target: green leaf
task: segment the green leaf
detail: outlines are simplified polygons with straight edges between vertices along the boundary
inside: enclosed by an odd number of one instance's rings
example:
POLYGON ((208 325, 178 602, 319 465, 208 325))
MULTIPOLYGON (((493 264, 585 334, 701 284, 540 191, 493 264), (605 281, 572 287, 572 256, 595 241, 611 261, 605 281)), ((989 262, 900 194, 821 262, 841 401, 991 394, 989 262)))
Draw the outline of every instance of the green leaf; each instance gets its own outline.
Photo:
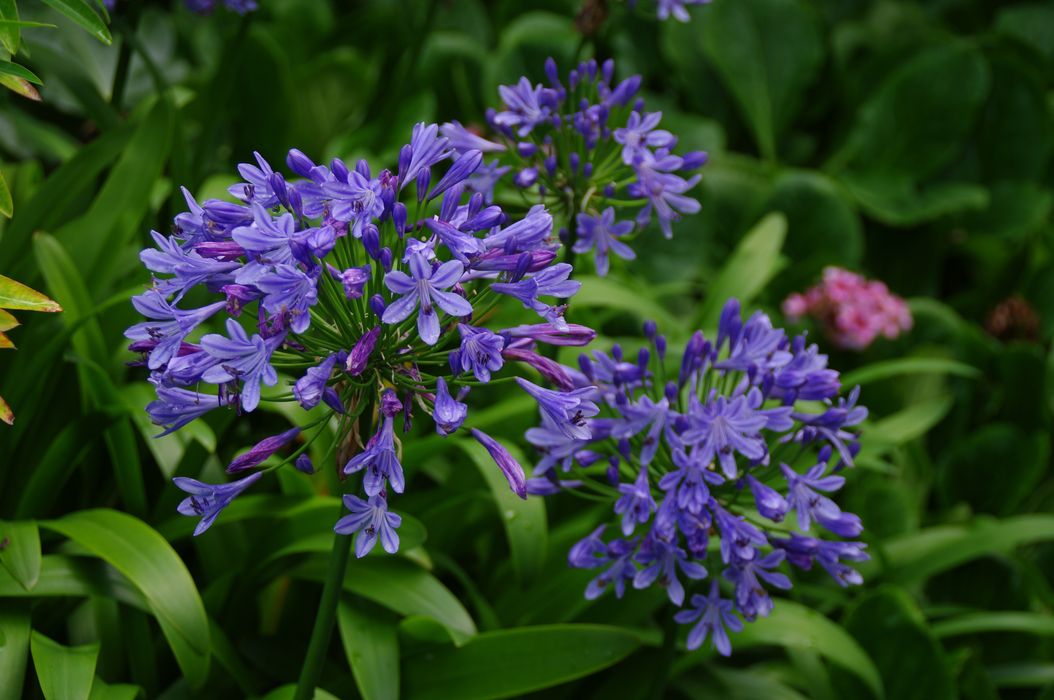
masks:
POLYGON ((884 696, 881 676, 873 661, 854 639, 842 628, 820 613, 788 600, 781 600, 769 616, 746 625, 744 630, 732 637, 733 647, 739 649, 771 645, 787 647, 798 647, 813 650, 833 663, 858 677, 877 699, 884 696))
MULTIPOLYGON (((948 525, 931 527, 886 541, 882 546, 885 575, 896 581, 906 584, 924 581, 932 576, 980 557, 1010 552, 1019 546, 1033 542, 1054 540, 1054 515, 1021 515, 1001 520, 985 517, 978 517, 968 525, 948 525)), ((865 576, 876 573, 880 567, 878 559, 865 563, 860 567, 865 576)))
POLYGON ((18 53, 20 42, 20 27, 22 23, 18 22, 19 17, 16 0, 0 0, 0 17, 3 21, 0 25, 0 45, 12 56, 18 53))
POLYGON ((1046 614, 1013 611, 1001 612, 984 612, 967 613, 932 623, 932 633, 939 638, 984 633, 1019 633, 1040 636, 1054 636, 1054 616, 1046 614))
POLYGON ((0 308, 44 312, 62 312, 62 307, 45 295, 7 277, 0 275, 0 308))
POLYGON ((621 313, 635 314, 641 320, 654 319, 664 331, 674 337, 683 333, 683 323, 669 312, 666 307, 656 302, 642 289, 634 288, 628 280, 613 281, 613 279, 584 275, 578 278, 582 283, 582 287, 572 300, 573 308, 595 308, 616 309, 621 313))
POLYGON ((995 28, 997 32, 1014 37, 1026 44, 1048 59, 1054 61, 1054 9, 1044 2, 1034 2, 1001 7, 996 17, 995 28))
MULTIPOLYGON (((476 634, 476 627, 471 617, 456 597, 437 579, 424 569, 406 560, 396 558, 369 557, 351 562, 344 583, 344 590, 367 598, 403 615, 420 615, 432 618, 445 626, 455 640, 461 642, 476 634)), ((291 575, 322 582, 326 572, 325 558, 316 558, 293 570, 291 575)))
POLYGON ((0 635, 3 639, 0 649, 0 698, 11 699, 24 697, 22 692, 29 652, 31 630, 29 605, 21 601, 0 601, 0 635))
POLYGON ((1036 687, 1049 686, 1054 683, 1054 663, 1030 662, 1013 662, 990 667, 988 671, 993 682, 999 687, 1036 687))
POLYGON ((935 357, 906 357, 898 359, 872 363, 861 368, 844 374, 842 378, 842 385, 848 387, 861 385, 894 377, 916 374, 946 374, 974 379, 981 377, 982 373, 976 367, 950 359, 935 357))
MULTIPOLYGON (((458 445, 478 468, 493 496, 508 540, 514 568, 521 580, 529 580, 536 576, 545 561, 548 541, 546 511, 543 499, 536 497, 521 499, 511 491, 506 480, 486 450, 476 442, 458 441, 458 445)), ((509 445, 510 454, 521 464, 528 463, 519 449, 509 445)))
POLYGON ((10 75, 0 74, 0 84, 12 91, 28 99, 35 101, 42 101, 39 92, 29 81, 10 75))
POLYGON ((41 566, 41 547, 38 529, 34 520, 0 522, 0 564, 28 591, 32 590, 39 578, 41 566))
POLYGON ((864 432, 863 437, 867 445, 893 446, 903 444, 924 435, 947 415, 953 404, 952 396, 941 396, 941 397, 918 402, 894 414, 873 423, 864 432))
POLYGON ((58 555, 43 555, 41 571, 37 584, 32 591, 27 591, 4 569, 0 568, 0 598, 19 598, 78 597, 97 596, 111 598, 148 612, 149 607, 142 594, 117 572, 98 559, 80 556, 58 555))
POLYGON ((954 156, 970 132, 988 93, 990 80, 989 70, 981 51, 966 42, 946 42, 920 52, 912 58, 899 64, 878 87, 859 110, 856 124, 848 137, 846 148, 836 159, 851 159, 860 170, 916 179, 933 175, 954 156))
POLYGON ((76 24, 87 31, 105 44, 110 45, 112 41, 110 32, 106 25, 86 0, 41 0, 46 4, 71 20, 76 24))
POLYGON ((361 601, 345 597, 340 603, 338 614, 339 629, 345 652, 357 686, 364 700, 399 700, 399 660, 398 623, 390 614, 367 605, 361 601))
POLYGON ((441 649, 407 661, 408 673, 404 674, 405 697, 409 700, 442 700, 455 697, 461 700, 484 700, 492 698, 518 697, 530 692, 554 686, 597 672, 618 662, 639 647, 640 639, 629 631, 612 626, 568 624, 510 629, 480 634, 460 648, 441 649))
POLYGON ((31 648, 34 666, 45 700, 87 700, 90 696, 95 674, 96 663, 99 651, 98 644, 75 647, 64 647, 34 630, 31 640, 31 648))
POLYGON ((990 203, 987 189, 975 184, 958 182, 940 182, 921 188, 906 176, 865 173, 844 173, 842 180, 861 208, 868 214, 882 223, 895 227, 911 227, 955 214, 984 209, 990 203))
POLYGON ((0 61, 0 74, 7 75, 38 85, 42 84, 41 79, 31 71, 21 65, 8 61, 0 61))
POLYGON ((157 618, 183 672, 192 686, 201 686, 208 674, 210 647, 208 622, 202 602, 189 571, 169 544, 154 530, 137 518, 112 510, 96 509, 76 512, 57 520, 41 523, 44 527, 59 532, 106 561, 127 577, 146 599, 157 618))
POLYGON ((699 318, 699 327, 709 330, 716 329, 722 308, 730 298, 737 298, 743 307, 749 307, 756 296, 775 275, 784 264, 780 254, 787 232, 787 220, 782 214, 775 212, 767 215, 747 233, 708 287, 699 318))
POLYGON ((0 214, 8 218, 13 217, 13 202, 10 190, 4 176, 0 172, 0 214))
MULTIPOLYGON (((261 698, 261 700, 293 700, 296 694, 297 688, 296 684, 287 684, 271 691, 261 698)), ((340 699, 321 688, 316 688, 312 697, 315 700, 338 700, 340 699)))
POLYGON ((823 42, 816 19, 805 5, 794 0, 741 0, 736 2, 713 3, 694 23, 702 33, 702 47, 721 77, 727 90, 732 93, 753 133, 761 154, 768 159, 776 158, 778 138, 803 101, 805 90, 815 78, 824 56, 823 42))
POLYGON ((914 603, 903 590, 892 587, 884 587, 867 595, 852 607, 843 625, 859 642, 881 672, 887 696, 899 700, 954 700, 956 693, 941 646, 928 630, 923 616, 914 603))
POLYGON ((142 691, 138 686, 126 684, 108 684, 96 677, 92 685, 89 700, 135 700, 141 695, 142 691))
POLYGON ((945 451, 939 463, 938 485, 945 502, 950 505, 963 502, 969 503, 973 511, 1002 515, 1012 514, 1042 483, 1048 471, 1050 451, 1050 436, 1047 430, 1028 432, 1011 422, 994 422, 979 427, 959 439, 945 451), (1000 478, 993 480, 991 474, 993 465, 1000 465, 1000 478))

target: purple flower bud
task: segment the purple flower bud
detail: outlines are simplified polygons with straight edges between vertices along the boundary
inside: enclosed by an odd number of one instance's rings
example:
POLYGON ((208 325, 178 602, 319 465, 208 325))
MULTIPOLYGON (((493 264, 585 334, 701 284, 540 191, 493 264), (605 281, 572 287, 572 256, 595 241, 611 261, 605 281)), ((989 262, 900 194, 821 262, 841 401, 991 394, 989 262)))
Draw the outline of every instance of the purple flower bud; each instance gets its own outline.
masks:
POLYGON ((431 172, 429 168, 424 168, 418 172, 416 179, 416 186, 417 198, 419 203, 424 201, 427 192, 431 177, 431 172))
POLYGON ((606 477, 611 485, 617 487, 620 483, 619 465, 620 461, 617 457, 613 455, 609 457, 609 463, 607 468, 605 471, 606 477))
POLYGON ((675 382, 672 381, 668 381, 664 390, 664 394, 668 402, 672 405, 676 405, 679 395, 679 390, 675 382))
POLYGON ((555 173, 557 168, 557 160, 554 155, 550 155, 545 158, 544 162, 544 166, 548 174, 552 177, 555 173))
POLYGON ((451 434, 460 428, 466 418, 468 408, 466 404, 454 398, 450 393, 444 378, 438 376, 433 416, 437 433, 444 436, 451 434))
POLYGON ((393 264, 393 255, 391 249, 387 247, 383 247, 380 252, 379 260, 385 272, 390 272, 393 264))
POLYGON ((268 437, 254 445, 249 451, 235 458, 227 468, 227 473, 234 473, 256 467, 279 449, 288 444, 300 434, 300 428, 293 428, 278 435, 268 437))
POLYGON ((387 417, 393 417, 402 411, 402 403, 395 392, 389 388, 382 393, 380 404, 380 409, 382 414, 387 417))
POLYGON ((610 102, 620 106, 625 106, 633 97, 638 91, 641 85, 642 79, 640 75, 634 75, 621 82, 613 91, 610 97, 610 102))
POLYGON ((287 165, 293 172, 302 177, 309 178, 311 171, 315 166, 312 160, 305 155, 302 151, 294 148, 288 152, 286 160, 287 165))
POLYGON ((657 333, 657 323, 653 320, 646 320, 643 325, 643 332, 646 338, 651 341, 654 341, 657 333))
POLYGON ((327 268, 332 277, 336 279, 342 283, 347 299, 357 299, 362 297, 364 287, 370 279, 371 273, 371 269, 370 265, 365 265, 361 267, 353 267, 346 270, 342 271, 327 263, 327 268))
POLYGON ((664 335, 660 335, 655 338, 656 350, 657 354, 661 362, 665 359, 667 347, 667 341, 664 335))
POLYGON ((380 239, 378 227, 371 223, 367 223, 362 228, 362 243, 368 255, 375 260, 378 260, 380 256, 380 239))
POLYGON ((406 206, 401 202, 397 202, 394 206, 392 216, 394 227, 400 238, 405 234, 408 214, 406 206))
POLYGON ((368 302, 368 305, 371 311, 379 318, 382 316, 387 306, 385 301, 380 294, 376 294, 371 296, 368 302))
POLYGON ((538 174, 537 168, 532 167, 521 170, 517 173, 513 180, 514 185, 521 188, 528 188, 534 184, 537 180, 538 174))
POLYGON ((588 327, 577 324, 568 324, 565 330, 559 330, 551 324, 541 324, 523 325, 503 330, 500 334, 509 338, 529 338, 534 341, 558 346, 586 346, 596 337, 596 332, 588 327))
POLYGON ((783 496, 774 489, 762 483, 752 476, 748 475, 747 480, 754 498, 758 512, 764 517, 776 522, 781 522, 790 508, 789 504, 783 496))
POLYGON ((381 330, 381 326, 375 326, 360 338, 356 343, 348 357, 346 365, 346 371, 353 376, 358 376, 364 371, 375 346, 381 330))
POLYGON ((526 363, 532 367, 553 384, 563 391, 570 391, 574 389, 574 384, 571 378, 560 364, 535 352, 520 348, 506 347, 502 354, 506 360, 519 361, 526 363))
POLYGON ((708 153, 704 151, 693 151, 685 154, 683 157, 682 169, 687 170, 692 170, 700 168, 708 162, 708 153))
POLYGON ((306 474, 313 474, 315 470, 310 456, 306 452, 300 454, 294 462, 294 467, 299 471, 306 474))
POLYGON ((617 191, 615 183, 609 183, 603 187, 603 193, 606 198, 613 198, 617 191))
POLYGON ((240 245, 233 241, 207 241, 198 243, 193 246, 194 251, 203 257, 225 262, 233 261, 245 255, 246 251, 240 245))
POLYGON ((572 152, 569 156, 569 166, 572 173, 577 173, 579 168, 580 160, 578 153, 572 152))
POLYGON ((586 162, 583 167, 583 175, 586 179, 592 177, 593 171, 593 162, 586 162))
POLYGON ((371 178, 371 172, 370 167, 368 161, 364 159, 360 159, 356 164, 355 171, 365 179, 368 180, 371 178))
POLYGON ((481 151, 472 149, 463 153, 458 157, 429 194, 427 199, 431 200, 455 185, 460 184, 476 171, 482 162, 483 156, 481 151))
POLYGON ((552 87, 557 88, 561 86, 559 78, 558 69, 557 65, 553 57, 548 57, 545 62, 544 67, 545 73, 552 87))
POLYGON ((517 153, 524 158, 530 158, 536 153, 537 147, 534 143, 528 142, 519 142, 516 147, 517 153))
POLYGON ((346 409, 338 394, 334 388, 327 386, 322 395, 322 401, 339 414, 344 414, 346 409))
POLYGON ((339 182, 347 182, 350 172, 346 164, 340 158, 334 158, 331 162, 330 170, 339 182))
POLYGON ((502 445, 485 433, 473 427, 471 434, 489 453, 507 480, 511 490, 521 498, 526 500, 527 493, 525 472, 522 467, 502 445))
POLYGON ((220 200, 210 200, 204 203, 203 208, 206 217, 215 223, 224 226, 234 226, 252 223, 253 217, 251 210, 244 206, 220 200))
POLYGON ((602 79, 604 83, 610 83, 613 77, 614 69, 614 63, 613 59, 609 58, 602 63, 601 72, 602 79))
POLYGON ((311 410, 320 403, 337 358, 335 354, 331 354, 317 366, 309 368, 304 375, 294 383, 293 393, 299 404, 306 410, 311 410))
MULTIPOLYGON (((401 148, 398 160, 398 170, 400 177, 400 181, 406 177, 413 158, 413 148, 410 144, 406 144, 401 148)), ((427 183, 425 188, 418 188, 419 200, 421 197, 422 189, 426 189, 427 183)))

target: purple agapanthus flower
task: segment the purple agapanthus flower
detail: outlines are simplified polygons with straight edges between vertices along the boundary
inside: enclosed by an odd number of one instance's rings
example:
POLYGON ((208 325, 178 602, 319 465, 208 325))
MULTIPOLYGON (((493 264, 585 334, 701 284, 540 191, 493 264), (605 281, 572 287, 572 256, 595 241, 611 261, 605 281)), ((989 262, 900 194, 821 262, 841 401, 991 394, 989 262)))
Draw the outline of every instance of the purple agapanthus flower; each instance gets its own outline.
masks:
POLYGON ((561 392, 545 389, 517 376, 516 382, 538 402, 540 409, 552 420, 552 425, 569 437, 581 440, 589 440, 591 433, 587 419, 597 414, 600 410, 591 399, 593 392, 592 387, 566 392, 561 392))
POLYGON ((659 20, 665 20, 672 16, 677 20, 684 23, 689 22, 691 18, 687 10, 687 6, 694 6, 706 4, 711 0, 657 0, 657 15, 659 20))
POLYGON ((369 441, 363 451, 348 461, 343 470, 344 474, 351 474, 364 469, 363 487, 367 495, 371 497, 381 492, 387 482, 395 493, 402 493, 405 486, 403 471, 394 447, 393 416, 385 416, 380 429, 369 441))
POLYGON ((135 341, 153 341, 157 342, 149 353, 148 366, 152 371, 167 364, 175 357, 187 336, 201 323, 225 307, 225 302, 217 302, 198 309, 182 310, 169 303, 161 293, 151 290, 144 294, 132 298, 133 306, 144 316, 151 320, 131 326, 125 333, 125 337, 135 341))
POLYGON ((472 309, 470 302, 456 294, 444 291, 456 284, 465 269, 459 261, 447 261, 434 270, 424 257, 418 254, 410 259, 410 276, 400 271, 389 272, 385 277, 386 286, 401 297, 386 308, 382 317, 384 323, 397 324, 409 317, 420 305, 417 326, 421 338, 426 344, 434 345, 440 334, 440 326, 434 305, 454 317, 465 317, 471 315, 472 309))
POLYGON ((300 428, 295 427, 277 435, 271 436, 257 443, 247 452, 235 458, 228 466, 226 472, 233 473, 243 471, 257 466, 277 451, 291 442, 301 433, 300 428))
POLYGON ((463 423, 467 415, 468 408, 466 404, 456 399, 451 395, 444 377, 438 377, 433 416, 437 433, 446 436, 458 430, 463 423))
POLYGON ((495 462, 506 479, 512 491, 525 500, 527 496, 526 485, 526 478, 523 468, 501 444, 485 433, 473 427, 471 434, 488 452, 495 462))
POLYGON ((461 338, 460 348, 450 355, 450 364, 456 373, 472 372, 478 381, 485 383, 490 381, 491 373, 500 370, 504 364, 502 352, 506 343, 502 337, 486 329, 460 323, 458 327, 461 338))
POLYGON ((637 525, 647 522, 655 508, 655 502, 652 496, 646 468, 641 470, 636 480, 633 484, 619 484, 618 489, 621 496, 614 504, 614 513, 622 515, 622 531, 625 536, 630 536, 637 525))
POLYGON ((743 621, 732 612, 733 602, 720 597, 717 580, 715 578, 711 584, 709 595, 694 594, 690 600, 692 608, 680 611, 674 615, 676 621, 680 624, 696 623, 690 631, 687 640, 687 649, 692 650, 698 649, 709 636, 715 649, 723 656, 728 656, 732 653, 728 630, 735 632, 743 631, 743 621))
POLYGON ((613 135, 614 140, 623 146, 622 154, 623 162, 628 165, 634 164, 641 156, 642 150, 646 147, 670 149, 676 144, 676 138, 668 131, 656 128, 661 120, 662 112, 656 112, 643 115, 635 111, 630 114, 625 127, 614 130, 613 135))
POLYGON ((688 579, 699 580, 707 577, 707 570, 700 564, 690 560, 684 550, 661 538, 648 537, 642 545, 636 560, 644 566, 635 575, 633 582, 634 588, 646 588, 657 582, 664 587, 671 602, 678 606, 683 603, 685 592, 676 572, 681 571, 688 579))
POLYGON ((208 530, 225 507, 231 503, 233 499, 254 483, 263 475, 260 471, 239 480, 226 484, 213 485, 204 483, 194 479, 183 477, 174 477, 173 483, 189 495, 177 506, 177 511, 182 515, 200 518, 193 535, 197 536, 208 530))
POLYGON ((243 411, 252 411, 258 406, 261 394, 261 385, 274 386, 278 381, 277 373, 270 363, 271 355, 283 339, 281 335, 265 339, 258 335, 249 336, 235 320, 229 319, 226 325, 229 337, 211 333, 202 338, 201 345, 210 356, 219 360, 219 364, 209 368, 202 375, 202 380, 216 384, 238 381, 243 382, 240 401, 243 411))
POLYGON ((275 265, 272 270, 263 274, 255 280, 254 286, 263 293, 262 305, 272 316, 286 316, 293 331, 301 334, 310 326, 310 308, 316 304, 318 299, 316 280, 295 266, 287 264, 275 265))
POLYGON ((295 382, 293 393, 299 404, 306 410, 312 409, 321 402, 329 380, 337 360, 337 354, 334 353, 325 358, 321 363, 314 367, 307 369, 305 375, 295 382))
POLYGON ((355 534, 355 555, 361 559, 373 549, 379 537, 384 550, 390 554, 396 553, 399 548, 400 540, 396 529, 401 525, 402 519, 399 515, 388 511, 388 506, 384 492, 380 491, 365 500, 350 494, 343 495, 343 503, 351 513, 339 519, 334 527, 334 531, 343 535, 355 534))
POLYGON ((499 126, 515 130, 518 136, 523 137, 529 134, 534 127, 548 118, 550 111, 546 98, 548 90, 540 85, 533 85, 525 76, 515 86, 499 86, 498 91, 507 109, 494 115, 493 122, 499 126))
POLYGON ((632 260, 636 258, 635 251, 618 239, 629 234, 634 229, 634 223, 630 221, 616 222, 614 208, 609 206, 598 217, 582 213, 577 215, 577 239, 573 247, 573 252, 581 254, 595 249, 595 263, 597 275, 606 276, 610 266, 608 256, 609 250, 624 260, 632 260))

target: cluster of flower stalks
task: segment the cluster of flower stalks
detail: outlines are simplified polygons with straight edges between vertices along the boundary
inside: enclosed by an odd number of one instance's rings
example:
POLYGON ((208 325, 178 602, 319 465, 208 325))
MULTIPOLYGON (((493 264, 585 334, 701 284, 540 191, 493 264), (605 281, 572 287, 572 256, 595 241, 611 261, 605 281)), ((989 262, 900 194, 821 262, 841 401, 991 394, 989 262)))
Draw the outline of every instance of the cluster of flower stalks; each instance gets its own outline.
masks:
POLYGON ((698 622, 688 637, 693 649, 709 634, 722 654, 730 652, 726 629, 767 613, 773 606, 765 587, 790 588, 782 563, 808 568, 817 562, 844 585, 860 579, 844 562, 867 558, 860 543, 829 541, 807 534, 813 524, 844 538, 860 534, 860 522, 824 495, 838 489, 858 447, 854 428, 866 415, 854 393, 840 400, 838 375, 804 336, 790 339, 761 313, 743 323, 734 300, 726 308, 714 343, 697 333, 685 347, 679 369, 666 367, 667 343, 651 323, 644 328, 651 345, 631 359, 616 349, 583 356, 578 371, 559 365, 541 346, 585 346, 596 336, 592 329, 565 321, 566 305, 581 285, 571 278, 574 253, 593 251, 597 272, 608 272, 608 252, 632 260, 626 240, 655 220, 666 235, 679 216, 699 210, 688 194, 706 154, 673 155, 676 139, 637 98, 639 76, 615 82, 613 62, 586 61, 562 79, 550 59, 547 88, 526 80, 501 89, 503 107, 488 114, 493 135, 488 139, 457 124, 417 125, 393 169, 374 170, 367 162, 317 164, 299 150, 289 151, 285 176, 262 158, 238 168, 244 181, 229 188, 234 200, 198 202, 184 189, 188 207, 140 258, 154 276, 152 287, 132 301, 146 320, 125 331, 158 396, 146 409, 166 435, 215 410, 252 414, 264 401, 295 401, 308 412, 306 424, 267 438, 230 462, 228 473, 249 475, 219 486, 181 477, 174 483, 188 494, 178 511, 199 519, 194 534, 205 532, 228 504, 267 472, 284 467, 314 473, 308 449, 322 438, 319 451, 353 482, 335 532, 355 536, 355 553, 363 557, 379 542, 387 553, 398 551, 400 519, 388 502, 405 488, 399 441, 423 418, 445 437, 464 427, 487 449, 516 495, 565 491, 613 501, 623 534, 605 541, 601 526, 573 549, 571 566, 602 568, 586 595, 658 583, 679 607, 686 597, 680 578, 712 580, 709 595, 693 595, 677 621, 698 622), (552 389, 515 376, 516 383, 539 403, 543 424, 526 435, 544 454, 531 481, 502 444, 470 425, 467 395, 514 364, 528 368, 552 389), (510 327, 493 326, 498 306, 512 304, 533 320, 510 327), (716 583, 721 572, 735 594, 725 601, 716 583), (799 533, 782 521, 793 510, 799 533))
POLYGON ((558 407, 542 402, 541 425, 528 431, 527 438, 543 455, 527 488, 537 495, 568 491, 596 500, 610 499, 620 522, 614 537, 605 537, 608 528, 603 524, 571 549, 570 566, 601 569, 585 592, 592 599, 611 589, 621 598, 628 583, 639 589, 659 584, 676 607, 685 604, 683 581, 710 579, 709 592, 690 596, 690 607, 675 614, 677 622, 694 624, 688 636, 688 649, 698 648, 709 635, 720 654, 729 655, 731 647, 727 632, 774 609, 768 589, 789 589, 792 581, 780 570, 787 564, 807 570, 819 563, 841 586, 860 583, 860 575, 845 563, 867 559, 861 542, 822 539, 821 532, 852 539, 863 531, 859 517, 843 511, 827 496, 843 486, 842 470, 851 466, 859 447, 856 427, 867 417, 866 409, 857 405, 858 389, 841 399, 839 376, 804 335, 790 338, 759 311, 743 323, 738 302, 730 300, 723 311, 715 340, 694 333, 680 356, 680 365, 667 366, 667 342, 651 322, 644 328, 651 345, 628 357, 618 345, 608 354, 598 351, 580 357, 580 370, 564 369, 590 409, 580 431, 571 436, 561 428, 558 407), (722 598, 718 578, 725 579, 732 598, 722 598))

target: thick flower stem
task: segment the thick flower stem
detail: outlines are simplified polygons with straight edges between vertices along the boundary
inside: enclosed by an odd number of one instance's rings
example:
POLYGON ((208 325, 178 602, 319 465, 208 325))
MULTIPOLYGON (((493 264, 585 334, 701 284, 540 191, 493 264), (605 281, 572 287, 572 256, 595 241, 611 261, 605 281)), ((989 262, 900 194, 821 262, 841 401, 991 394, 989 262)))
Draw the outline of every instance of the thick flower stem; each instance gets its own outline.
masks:
POLYGON ((350 555, 351 536, 335 534, 334 541, 323 591, 307 653, 298 683, 294 700, 310 700, 314 695, 328 651, 334 625, 336 612, 350 555))

